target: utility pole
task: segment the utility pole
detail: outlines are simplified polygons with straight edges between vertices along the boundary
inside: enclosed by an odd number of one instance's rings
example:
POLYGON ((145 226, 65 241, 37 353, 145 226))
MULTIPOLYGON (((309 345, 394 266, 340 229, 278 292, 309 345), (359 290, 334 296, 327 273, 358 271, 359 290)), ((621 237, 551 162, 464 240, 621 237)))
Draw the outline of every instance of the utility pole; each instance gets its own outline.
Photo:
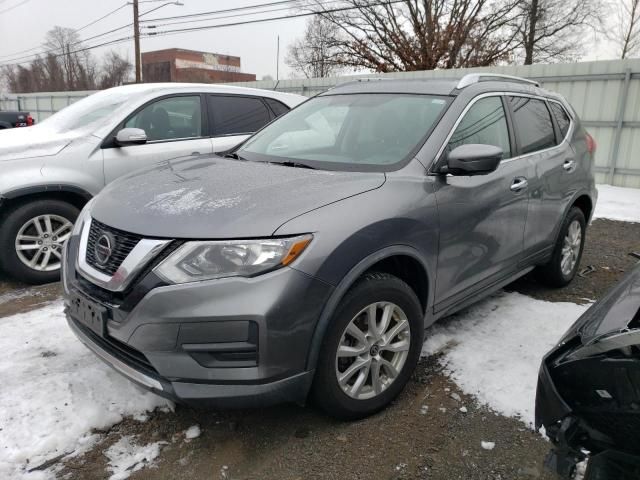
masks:
POLYGON ((142 80, 141 75, 141 64, 140 41, 139 16, 138 4, 138 0, 133 0, 133 10, 134 40, 135 62, 135 83, 141 83, 142 80))
POLYGON ((277 46, 276 65, 276 81, 279 81, 279 57, 280 49, 279 34, 277 37, 277 46))

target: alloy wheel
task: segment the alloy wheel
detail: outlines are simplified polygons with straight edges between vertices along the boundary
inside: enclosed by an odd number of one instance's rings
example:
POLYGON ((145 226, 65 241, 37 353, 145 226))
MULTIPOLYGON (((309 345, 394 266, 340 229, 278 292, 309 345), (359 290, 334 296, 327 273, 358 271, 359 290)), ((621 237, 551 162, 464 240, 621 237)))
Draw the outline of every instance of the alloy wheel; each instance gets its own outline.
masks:
POLYGON ((349 397, 359 400, 373 398, 387 389, 396 379, 402 370, 409 352, 411 341, 410 324, 405 312, 395 304, 387 302, 377 302, 367 306, 354 316, 343 332, 336 354, 335 371, 339 386, 349 397))
POLYGON ((61 265, 62 251, 64 244, 71 234, 73 229, 73 223, 62 216, 46 214, 31 218, 20 228, 16 236, 15 243, 16 253, 21 262, 31 269, 38 271, 54 271, 59 269, 61 265))
POLYGON ((572 273, 577 263, 580 252, 582 240, 582 229, 579 220, 573 220, 569 226, 563 242, 560 267, 563 275, 568 276, 572 273))

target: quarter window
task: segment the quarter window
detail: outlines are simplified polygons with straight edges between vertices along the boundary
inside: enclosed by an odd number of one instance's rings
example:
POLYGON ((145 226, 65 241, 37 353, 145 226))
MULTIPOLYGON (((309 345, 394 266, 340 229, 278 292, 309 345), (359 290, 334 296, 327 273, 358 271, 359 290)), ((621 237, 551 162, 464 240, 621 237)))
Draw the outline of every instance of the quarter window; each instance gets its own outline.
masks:
POLYGON ((564 139, 566 136, 570 127, 570 119, 564 108, 559 104, 555 102, 549 102, 550 107, 555 117, 561 134, 561 138, 564 139))
POLYGON ((553 126, 549 111, 544 101, 528 97, 515 96, 509 98, 512 110, 516 133, 518 137, 522 154, 526 154, 552 147, 556 144, 553 126))
POLYGON ((202 136, 201 115, 201 104, 199 96, 181 96, 161 99, 148 105, 127 120, 124 126, 128 128, 140 128, 146 131, 148 140, 153 141, 198 137, 202 136))
POLYGON ((481 144, 492 145, 500 148, 504 151, 503 158, 505 159, 511 157, 511 151, 509 137, 509 133, 503 104, 501 98, 496 96, 483 98, 474 103, 465 115, 453 134, 448 144, 448 150, 450 151, 459 146, 467 144, 481 144))
POLYGON ((235 96, 210 96, 210 110, 214 125, 214 135, 218 136, 227 135, 234 135, 252 133, 260 129, 269 122, 271 118, 266 106, 259 98, 235 96))
POLYGON ((279 101, 270 98, 266 98, 263 100, 265 100, 275 115, 277 117, 289 111, 289 108, 279 101))

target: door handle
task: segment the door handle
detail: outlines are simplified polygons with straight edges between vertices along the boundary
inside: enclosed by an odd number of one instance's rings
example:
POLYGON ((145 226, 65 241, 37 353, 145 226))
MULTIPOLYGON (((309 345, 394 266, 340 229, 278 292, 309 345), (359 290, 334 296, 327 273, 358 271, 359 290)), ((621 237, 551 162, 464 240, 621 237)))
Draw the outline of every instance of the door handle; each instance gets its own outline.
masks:
POLYGON ((510 190, 513 192, 519 192, 523 190, 528 187, 528 182, 526 178, 522 177, 516 177, 513 181, 512 185, 510 186, 510 190))
POLYGON ((565 160, 565 162, 563 164, 563 169, 566 171, 573 171, 576 165, 576 161, 574 160, 565 160))

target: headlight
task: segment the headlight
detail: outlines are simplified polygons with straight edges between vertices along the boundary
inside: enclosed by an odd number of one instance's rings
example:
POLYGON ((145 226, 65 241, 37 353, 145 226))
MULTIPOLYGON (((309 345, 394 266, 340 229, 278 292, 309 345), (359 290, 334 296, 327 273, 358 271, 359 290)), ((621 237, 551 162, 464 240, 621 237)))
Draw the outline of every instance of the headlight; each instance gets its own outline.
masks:
POLYGON ((94 202, 96 197, 93 197, 84 207, 81 211, 76 221, 72 233, 72 237, 80 234, 82 230, 84 224, 90 217, 90 213, 91 207, 94 202))
POLYGON ((312 235, 303 235, 295 237, 271 239, 216 241, 196 241, 188 242, 175 251, 154 269, 155 273, 166 281, 173 283, 183 283, 234 276, 250 277, 288 265, 300 255, 312 240, 312 235))

